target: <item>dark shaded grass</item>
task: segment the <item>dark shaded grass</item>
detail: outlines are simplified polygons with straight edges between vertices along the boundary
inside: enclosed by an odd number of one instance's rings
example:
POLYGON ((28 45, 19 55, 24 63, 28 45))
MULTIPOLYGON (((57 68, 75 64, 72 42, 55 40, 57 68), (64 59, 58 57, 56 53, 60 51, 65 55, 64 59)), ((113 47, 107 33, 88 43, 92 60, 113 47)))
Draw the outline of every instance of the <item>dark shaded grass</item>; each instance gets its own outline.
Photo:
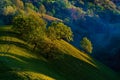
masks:
MULTIPOLYGON (((5 72, 2 76, 7 76, 7 73, 11 72, 9 71, 17 72, 21 72, 22 70, 22 72, 26 71, 30 72, 28 71, 42 74, 49 76, 58 80, 61 80, 59 76, 57 76, 57 74, 54 70, 53 68, 52 70, 49 64, 50 63, 45 62, 41 60, 32 58, 28 58, 14 54, 10 53, 5 53, 5 55, 8 55, 13 56, 22 60, 26 62, 25 63, 18 60, 14 58, 7 56, 0 56, 0 61, 1 61, 6 65, 3 65, 8 67, 4 67, 6 71, 5 72), (10 68, 12 69, 9 69, 10 68)), ((15 79, 17 78, 14 79, 14 76, 11 76, 13 80, 17 80, 15 79)), ((7 79, 6 78, 6 77, 2 77, 3 78, 7 79)), ((0 76, 0 80, 1 80, 1 75, 0 76)), ((2 65, 1 68, 2 70, 2 65)), ((25 80, 24 78, 23 80, 25 80)), ((29 80, 28 78, 27 80, 29 80)))
POLYGON ((64 55, 64 59, 60 60, 56 60, 53 62, 51 62, 52 65, 56 65, 54 66, 53 66, 56 71, 58 71, 58 73, 59 73, 63 76, 68 80, 118 80, 117 75, 116 77, 112 77, 109 75, 108 75, 105 73, 99 70, 98 68, 91 65, 85 62, 73 57, 68 55, 64 55))
POLYGON ((20 38, 18 36, 19 34, 15 32, 11 31, 6 31, 2 30, 4 31, 0 31, 0 36, 6 36, 17 37, 20 38))
POLYGON ((12 41, 0 40, 0 44, 4 44, 15 45, 22 48, 27 50, 28 51, 32 51, 32 48, 31 48, 26 44, 18 42, 12 41))

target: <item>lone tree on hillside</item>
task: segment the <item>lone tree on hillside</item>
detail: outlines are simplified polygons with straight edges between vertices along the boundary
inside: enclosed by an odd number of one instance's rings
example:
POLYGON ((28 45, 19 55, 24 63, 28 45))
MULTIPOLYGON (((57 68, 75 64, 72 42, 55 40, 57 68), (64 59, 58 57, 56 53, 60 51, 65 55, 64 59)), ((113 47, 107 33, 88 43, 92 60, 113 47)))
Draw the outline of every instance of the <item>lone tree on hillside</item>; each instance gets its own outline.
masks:
POLYGON ((27 16, 22 15, 16 16, 13 21, 13 30, 20 34, 20 37, 28 42, 32 44, 34 44, 34 48, 32 49, 35 49, 36 48, 38 43, 37 42, 41 40, 43 40, 43 39, 45 36, 45 31, 46 25, 45 21, 40 18, 39 17, 39 16, 32 14, 31 14, 27 16))
POLYGON ((92 53, 93 48, 92 45, 91 41, 86 37, 85 37, 80 41, 80 45, 83 50, 89 53, 92 53))
POLYGON ((73 39, 73 34, 70 27, 66 26, 64 23, 58 22, 60 23, 54 22, 48 27, 48 36, 52 39, 59 39, 57 40, 62 39, 69 41, 72 41, 73 39))

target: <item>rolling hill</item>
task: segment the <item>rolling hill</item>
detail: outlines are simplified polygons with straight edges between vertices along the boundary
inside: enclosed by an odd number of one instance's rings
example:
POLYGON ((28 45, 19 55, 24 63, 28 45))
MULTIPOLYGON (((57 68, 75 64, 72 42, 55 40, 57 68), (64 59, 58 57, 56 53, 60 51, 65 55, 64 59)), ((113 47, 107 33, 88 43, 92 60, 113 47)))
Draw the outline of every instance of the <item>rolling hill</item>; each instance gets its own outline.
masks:
POLYGON ((80 40, 84 37, 85 37, 89 38, 94 46, 92 56, 96 59, 112 68, 113 69, 117 71, 120 71, 120 67, 119 60, 120 62, 120 57, 118 56, 120 52, 120 48, 119 44, 120 40, 119 34, 120 36, 120 30, 119 26, 120 20, 120 6, 119 1, 113 0, 0 0, 0 24, 1 26, 6 25, 12 25, 12 20, 16 15, 29 13, 31 12, 35 12, 41 16, 41 18, 45 19, 46 22, 47 20, 48 25, 46 26, 49 26, 50 22, 54 21, 61 22, 62 22, 71 28, 74 35, 73 39, 75 40, 72 42, 71 43, 72 45, 78 48, 80 48, 80 44, 79 46, 80 40), (116 42, 116 40, 118 40, 117 43, 116 42), (112 44, 116 44, 116 45, 112 45, 112 44))
POLYGON ((54 60, 49 60, 37 54, 31 50, 31 45, 28 44, 19 38, 19 36, 15 36, 15 35, 10 28, 11 27, 0 27, 0 80, 119 80, 116 73, 104 65, 95 60, 91 57, 85 53, 77 49, 70 44, 63 40, 56 40, 55 42, 59 51, 63 53, 63 54, 62 58, 54 60))

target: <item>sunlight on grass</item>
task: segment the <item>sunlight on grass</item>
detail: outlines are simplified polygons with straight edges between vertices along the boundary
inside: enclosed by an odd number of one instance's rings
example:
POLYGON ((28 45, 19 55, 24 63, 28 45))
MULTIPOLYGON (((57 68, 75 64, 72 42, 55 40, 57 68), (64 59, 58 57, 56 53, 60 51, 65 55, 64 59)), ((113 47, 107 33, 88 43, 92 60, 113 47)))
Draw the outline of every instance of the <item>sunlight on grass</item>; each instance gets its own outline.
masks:
POLYGON ((28 71, 23 71, 25 72, 17 72, 18 75, 22 76, 26 77, 25 76, 30 78, 28 79, 35 80, 56 80, 53 78, 48 76, 41 73, 32 72, 28 71))
POLYGON ((62 40, 60 41, 55 41, 55 42, 59 49, 63 51, 65 53, 69 55, 71 55, 77 58, 90 64, 94 66, 94 67, 98 67, 92 62, 91 63, 92 59, 92 58, 85 53, 81 52, 77 49, 71 45, 66 42, 62 40))
POLYGON ((7 54, 3 53, 5 54, 0 54, 0 56, 9 57, 18 61, 22 62, 23 63, 27 63, 21 59, 14 56, 10 55, 6 53, 7 54))
POLYGON ((32 55, 35 55, 28 52, 30 51, 27 51, 18 47, 15 46, 9 51, 14 54, 18 53, 16 54, 27 58, 38 58, 32 55), (28 55, 28 53, 29 53, 29 54, 28 55))
POLYGON ((1 35, 0 40, 10 41, 19 42, 25 44, 27 43, 25 42, 24 41, 14 37, 6 36, 2 36, 1 35))

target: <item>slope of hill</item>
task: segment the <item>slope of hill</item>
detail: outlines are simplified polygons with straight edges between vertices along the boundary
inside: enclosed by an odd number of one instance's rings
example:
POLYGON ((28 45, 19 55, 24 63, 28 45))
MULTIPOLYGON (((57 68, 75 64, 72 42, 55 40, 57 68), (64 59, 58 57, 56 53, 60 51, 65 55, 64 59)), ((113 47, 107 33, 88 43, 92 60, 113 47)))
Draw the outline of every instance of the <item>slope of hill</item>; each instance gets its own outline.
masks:
MULTIPOLYGON (((80 47, 80 40, 84 37, 88 37, 91 41, 93 45, 93 53, 92 55, 98 60, 108 65, 117 71, 120 70, 119 64, 120 56, 119 58, 120 48, 119 44, 120 40, 120 36, 119 38, 120 30, 119 24, 120 22, 120 11, 119 6, 117 6, 110 0, 0 0, 0 25, 11 25, 13 19, 16 15, 29 13, 36 12, 42 18, 48 21, 48 25, 49 27, 49 22, 56 21, 60 22, 64 22, 67 26, 70 26, 74 34, 74 40, 71 45, 64 41, 55 41, 57 47, 62 54, 63 52, 63 57, 59 60, 55 60, 51 61, 47 60, 39 55, 39 57, 37 57, 35 52, 33 52, 30 45, 20 39, 19 40, 19 36, 16 36, 14 32, 11 32, 11 30, 8 30, 9 26, 4 28, 0 27, 0 50, 1 54, 0 63, 1 79, 9 79, 13 80, 13 78, 18 79, 18 78, 23 79, 33 79, 37 77, 37 79, 57 79, 62 80, 66 79, 71 80, 80 80, 78 79, 85 80, 96 80, 96 78, 100 78, 100 80, 104 80, 109 79, 114 80, 118 80, 114 73, 109 69, 95 60, 94 60, 88 55, 83 52, 80 51, 72 46, 73 45, 78 48, 80 47), (5 74, 1 74, 4 70, 5 74), (40 69, 37 68, 40 67, 40 69), (8 74, 10 73, 11 75, 8 74), (13 76, 15 77, 10 77, 13 76)), ((42 54, 42 50, 41 53, 39 54, 42 54)))
POLYGON ((80 51, 68 43, 62 40, 60 41, 55 41, 56 44, 59 50, 64 54, 62 58, 55 60, 48 60, 37 54, 34 53, 36 52, 31 51, 31 45, 29 45, 25 42, 21 40, 17 37, 11 32, 8 33, 10 34, 4 34, 6 33, 9 31, 11 31, 7 28, 3 27, 5 28, 0 29, 0 51, 0 80, 119 80, 117 77, 116 73, 115 73, 111 70, 102 64, 101 64, 88 55, 80 51))

